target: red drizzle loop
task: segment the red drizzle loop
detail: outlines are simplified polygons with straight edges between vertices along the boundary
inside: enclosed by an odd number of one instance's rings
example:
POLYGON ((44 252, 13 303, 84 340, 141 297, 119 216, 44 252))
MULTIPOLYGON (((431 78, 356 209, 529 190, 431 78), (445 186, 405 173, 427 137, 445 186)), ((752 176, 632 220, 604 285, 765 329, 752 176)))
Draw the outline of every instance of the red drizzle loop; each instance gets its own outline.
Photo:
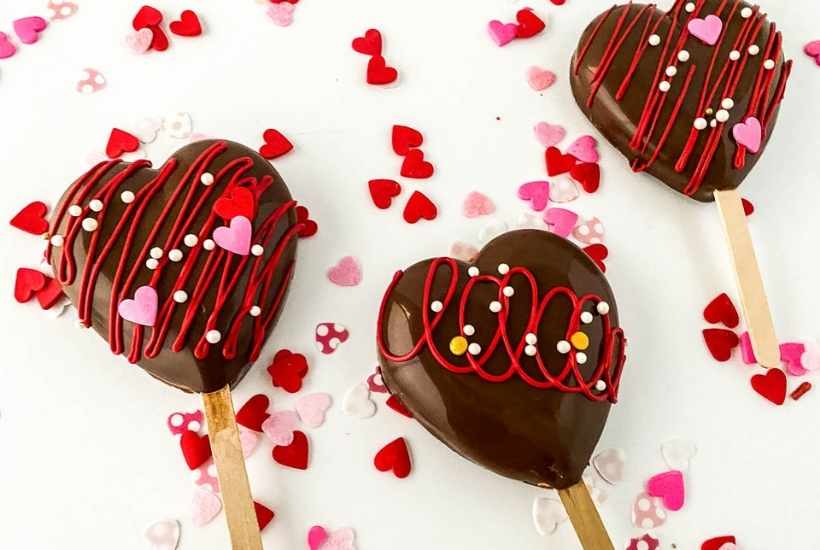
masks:
POLYGON ((386 304, 403 274, 402 270, 396 273, 383 298, 379 314, 377 340, 380 353, 389 360, 398 363, 406 362, 418 356, 425 347, 442 367, 456 374, 475 373, 488 382, 504 382, 516 375, 533 388, 554 389, 569 393, 581 393, 591 400, 616 402, 620 380, 624 365, 626 340, 622 329, 611 327, 609 313, 602 315, 603 337, 601 359, 589 379, 585 379, 578 366, 575 353, 568 353, 563 369, 556 375, 550 373, 543 361, 539 350, 530 360, 537 366, 538 376, 531 375, 522 364, 526 342, 523 336, 519 342, 513 342, 507 328, 509 298, 502 293, 513 276, 524 277, 528 283, 533 297, 525 332, 537 334, 544 312, 553 299, 560 296, 568 299, 573 308, 566 334, 566 341, 579 329, 580 315, 587 303, 595 306, 603 300, 592 293, 579 297, 567 287, 553 287, 540 298, 536 279, 530 271, 523 267, 513 267, 504 276, 480 275, 470 278, 465 285, 458 303, 459 325, 460 334, 464 334, 466 308, 472 289, 484 282, 498 287, 498 300, 502 305, 496 329, 491 341, 478 357, 466 353, 467 365, 456 365, 449 361, 437 346, 434 334, 448 307, 454 301, 459 277, 457 262, 451 258, 437 258, 431 262, 425 281, 422 306, 423 335, 406 354, 395 355, 388 349, 383 336, 386 304), (445 296, 439 300, 444 307, 436 313, 431 311, 431 294, 436 275, 441 266, 448 267, 450 278, 445 296), (502 374, 494 374, 485 369, 485 365, 494 355, 500 346, 510 359, 509 367, 502 374), (600 380, 606 383, 606 390, 595 389, 600 380))
MULTIPOLYGON (((205 359, 213 345, 206 340, 207 332, 221 326, 222 356, 229 360, 235 359, 242 323, 250 321, 253 325, 249 361, 258 358, 268 328, 275 318, 294 269, 293 262, 286 266, 279 288, 270 288, 287 247, 303 228, 303 223, 289 224, 288 213, 296 207, 296 201, 287 201, 256 225, 251 243, 274 248, 268 256, 239 256, 218 247, 208 252, 203 246, 220 219, 216 212, 208 212, 204 224, 197 229, 193 225, 214 192, 222 196, 239 186, 253 191, 256 201, 274 181, 270 174, 258 179, 247 174, 255 162, 249 155, 233 159, 214 175, 212 185, 203 185, 200 180, 213 161, 228 149, 226 142, 215 142, 204 150, 192 163, 172 191, 163 190, 180 162, 172 158, 161 167, 154 178, 136 191, 126 188, 134 175, 152 164, 143 160, 127 165, 97 190, 100 181, 121 163, 109 161, 98 164, 72 185, 54 219, 51 234, 56 233, 67 218, 56 276, 63 286, 72 285, 77 277, 74 249, 75 239, 82 234, 82 219, 92 215, 99 225, 90 237, 76 305, 80 322, 87 327, 91 327, 96 284, 103 266, 115 250, 116 243, 122 242, 111 287, 109 307, 109 342, 113 354, 124 354, 123 320, 117 312, 118 303, 132 295, 151 248, 160 246, 165 252, 146 284, 156 289, 163 275, 176 277, 168 296, 160 297, 156 321, 144 345, 144 326, 134 325, 128 360, 133 363, 159 355, 165 344, 176 310, 184 307, 184 316, 169 349, 176 352, 183 350, 206 294, 216 284, 217 293, 204 330, 193 349, 196 358, 205 359), (134 243, 149 205, 157 196, 167 198, 159 215, 153 222, 141 249, 134 252, 134 243), (102 236, 110 204, 124 190, 133 191, 134 197, 106 237, 102 236), (172 263, 167 252, 173 249, 187 250, 174 276, 165 271, 172 263), (238 311, 224 311, 229 296, 240 291, 243 298, 238 311), (192 247, 183 246, 183 238, 189 234, 197 235, 197 244, 192 247), (82 214, 65 217, 70 205, 82 205, 82 214), (182 289, 189 295, 185 303, 177 303, 172 296, 182 289), (93 213, 88 205, 95 198, 103 203, 102 210, 93 213), (164 242, 157 242, 159 232, 167 224, 172 224, 164 242), (205 263, 197 280, 191 280, 202 255, 205 263), (248 282, 244 290, 237 289, 239 281, 249 268, 248 282), (281 225, 285 231, 276 243, 271 241, 281 225), (254 317, 249 314, 254 305, 261 308, 261 315, 254 317)), ((45 257, 50 260, 54 249, 50 244, 45 257)))

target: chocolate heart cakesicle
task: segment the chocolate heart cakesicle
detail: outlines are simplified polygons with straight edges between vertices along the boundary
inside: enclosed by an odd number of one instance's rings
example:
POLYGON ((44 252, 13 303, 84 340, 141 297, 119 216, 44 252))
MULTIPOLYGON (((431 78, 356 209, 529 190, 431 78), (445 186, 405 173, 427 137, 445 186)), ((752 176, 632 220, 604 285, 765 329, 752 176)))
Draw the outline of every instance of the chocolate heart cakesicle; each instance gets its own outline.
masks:
POLYGON ((184 391, 202 393, 207 417, 210 442, 218 472, 234 549, 262 549, 261 540, 246 475, 229 390, 243 378, 275 324, 293 273, 298 239, 303 224, 297 220, 296 205, 283 181, 267 160, 241 144, 206 139, 181 148, 157 170, 147 160, 128 163, 114 160, 100 163, 75 181, 64 194, 51 219, 47 256, 61 285, 77 309, 81 326, 94 328, 108 343, 112 352, 136 363, 153 376, 184 391))
POLYGON ((571 84, 577 104, 604 136, 627 157, 634 172, 648 172, 678 192, 699 202, 718 202, 733 258, 749 332, 759 363, 770 368, 780 363, 776 337, 740 198, 736 190, 757 163, 772 134, 793 63, 784 58, 782 35, 759 7, 739 0, 677 0, 666 13, 652 4, 631 3, 614 6, 593 20, 582 34, 571 64, 571 84))
POLYGON ((393 395, 397 396, 423 426, 458 454, 503 476, 537 486, 557 489, 582 543, 586 549, 613 548, 581 477, 603 430, 611 405, 616 402, 625 358, 625 339, 612 290, 600 269, 580 248, 558 236, 541 230, 519 230, 500 235, 485 246, 471 264, 450 258, 427 259, 397 273, 385 294, 378 319, 377 340, 384 381, 393 395))

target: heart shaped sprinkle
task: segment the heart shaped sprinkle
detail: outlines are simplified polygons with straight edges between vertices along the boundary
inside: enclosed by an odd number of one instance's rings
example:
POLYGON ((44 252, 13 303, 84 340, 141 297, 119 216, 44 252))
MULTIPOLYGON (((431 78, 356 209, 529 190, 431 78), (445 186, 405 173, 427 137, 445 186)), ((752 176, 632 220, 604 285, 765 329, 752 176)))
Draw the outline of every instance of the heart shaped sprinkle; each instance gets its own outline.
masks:
POLYGON ((354 38, 352 42, 352 46, 353 50, 364 55, 373 56, 381 55, 382 51, 382 37, 380 32, 376 29, 368 29, 363 36, 354 38))
POLYGON ((392 83, 396 81, 398 77, 398 73, 396 69, 387 65, 385 58, 379 55, 371 57, 367 65, 366 78, 366 83, 373 85, 384 85, 392 83))
POLYGON ((533 211, 542 211, 548 206, 551 192, 550 187, 550 183, 546 181, 532 181, 523 184, 518 188, 517 195, 519 199, 529 201, 533 211))
POLYGON ((567 150, 567 154, 574 156, 579 161, 587 163, 597 163, 600 158, 597 148, 598 144, 597 140, 592 136, 588 135, 584 135, 575 140, 569 147, 567 150))
POLYGON ((721 323, 730 328, 736 328, 739 324, 740 319, 736 308, 727 293, 721 293, 712 300, 705 308, 703 314, 705 320, 710 323, 715 324, 721 323))
POLYGON ((348 340, 349 336, 349 332, 343 325, 326 322, 318 324, 315 330, 315 339, 317 350, 324 354, 328 355, 333 353, 338 349, 339 345, 348 340))
POLYGON ((154 36, 152 30, 149 28, 144 28, 139 30, 130 32, 125 38, 125 42, 130 51, 135 54, 143 54, 149 51, 154 36))
POLYGON ((149 5, 144 5, 139 9, 132 22, 132 27, 136 30, 141 30, 139 29, 159 26, 163 19, 162 13, 155 8, 149 5))
POLYGON ((286 446, 275 446, 272 451, 273 459, 278 463, 295 469, 306 470, 308 467, 308 462, 309 446, 307 437, 302 431, 295 431, 293 434, 293 440, 291 444, 286 446))
POLYGON ((697 453, 697 448, 694 442, 683 439, 672 439, 661 444, 661 454, 667 466, 672 470, 687 471, 691 461, 697 453))
POLYGON ((602 244, 593 244, 582 249, 596 264, 600 268, 602 272, 606 273, 606 267, 604 262, 608 257, 608 248, 602 244))
POLYGON ((392 129, 391 138, 392 147, 395 153, 401 156, 406 156, 411 149, 418 148, 423 144, 423 136, 419 131, 410 127, 401 125, 394 125, 392 129))
POLYGON ((296 207, 297 222, 302 226, 298 234, 300 238, 308 238, 314 235, 318 232, 318 225, 316 221, 311 219, 309 209, 304 206, 300 205, 296 207))
POLYGON ((245 187, 235 187, 225 192, 214 204, 213 210, 219 217, 226 221, 231 221, 234 217, 241 216, 250 219, 255 218, 255 197, 252 191, 245 187))
POLYGON ((176 550, 180 539, 180 523, 176 520, 163 520, 152 524, 145 530, 144 535, 151 546, 151 550, 176 550))
POLYGON ((110 134, 106 147, 106 154, 109 158, 114 159, 121 157, 124 153, 138 151, 140 143, 138 138, 129 133, 117 128, 113 128, 110 134))
POLYGON ((815 342, 810 342, 806 344, 806 349, 801 359, 801 364, 807 371, 816 371, 820 370, 820 345, 815 342))
POLYGON ((197 410, 191 413, 181 412, 172 413, 168 418, 166 422, 167 426, 173 435, 181 435, 187 431, 191 431, 198 433, 202 427, 204 418, 202 410, 197 410))
POLYGON ((255 501, 254 502, 254 508, 258 526, 261 531, 265 529, 275 517, 275 515, 273 511, 267 507, 255 501))
POLYGON ((613 485, 622 481, 624 477, 624 468, 626 456, 622 449, 607 449, 594 456, 592 462, 593 466, 604 481, 613 485))
POLYGON ((672 470, 655 475, 647 481, 646 487, 647 493, 651 496, 660 498, 665 508, 671 511, 678 511, 683 507, 685 498, 685 489, 683 476, 681 471, 676 470, 672 470))
POLYGON ((251 240, 253 232, 252 224, 248 218, 244 216, 236 216, 231 219, 229 227, 223 226, 215 228, 213 232, 213 239, 216 244, 229 252, 244 256, 249 254, 251 247, 251 240))
POLYGON ((134 299, 126 299, 120 302, 118 306, 118 312, 121 317, 126 320, 142 326, 154 326, 156 320, 158 307, 158 296, 156 290, 152 287, 146 285, 138 288, 135 292, 134 299))
POLYGON ((535 14, 531 8, 523 8, 517 12, 516 17, 518 24, 516 31, 516 38, 526 39, 535 36, 544 30, 546 26, 545 22, 535 14))
POLYGON ((376 403, 370 399, 370 391, 367 383, 358 383, 352 387, 345 393, 342 404, 342 410, 347 415, 362 419, 369 418, 373 416, 376 412, 376 403))
POLYGON ((0 59, 4 59, 12 57, 16 53, 17 49, 15 45, 11 42, 6 34, 0 31, 0 59))
POLYGON ((493 41, 497 46, 502 47, 509 43, 517 37, 518 24, 510 23, 505 24, 497 20, 493 20, 488 23, 487 29, 490 36, 493 41))
POLYGON ((194 37, 202 34, 202 27, 198 16, 193 10, 184 10, 181 14, 180 19, 169 24, 169 28, 172 33, 179 36, 188 37, 194 37))
POLYGON ((401 193, 401 187, 399 183, 393 180, 387 179, 375 179, 369 181, 368 184, 370 195, 375 206, 381 209, 388 209, 392 204, 392 199, 401 193))
POLYGON ((273 160, 282 156, 291 151, 294 146, 281 132, 275 129, 266 129, 263 134, 264 144, 260 147, 259 151, 262 156, 269 160, 273 160))
POLYGON ((168 132, 169 136, 176 139, 189 139, 193 130, 193 122, 190 114, 186 112, 176 112, 163 118, 163 129, 168 132))
POLYGON ((494 219, 481 228, 478 233, 478 240, 483 243, 492 239, 495 237, 500 235, 508 230, 509 226, 504 220, 494 219))
POLYGON ((757 360, 753 348, 750 336, 748 332, 743 332, 739 338, 739 345, 741 352, 741 357, 744 364, 749 365, 757 364, 757 360))
POLYGON ((491 214, 495 212, 496 207, 492 200, 484 194, 477 191, 473 191, 468 194, 462 205, 462 212, 465 217, 470 218, 474 218, 491 214))
POLYGON ((746 198, 742 198, 741 200, 744 212, 747 217, 752 215, 754 213, 755 209, 754 204, 746 198))
POLYGON ((438 210, 434 203, 424 194, 419 191, 414 191, 407 203, 403 212, 403 218, 407 223, 414 224, 421 219, 434 220, 437 216, 438 210))
POLYGON ((459 259, 466 262, 470 262, 478 253, 478 249, 472 245, 460 241, 456 241, 450 246, 449 255, 454 258, 459 259))
POLYGON ((47 21, 43 18, 38 16, 31 16, 15 20, 12 25, 15 32, 23 44, 35 44, 39 39, 39 33, 43 31, 48 25, 47 21))
POLYGON ((395 476, 400 479, 406 478, 411 473, 411 462, 408 448, 404 438, 399 437, 386 445, 374 456, 374 465, 376 469, 382 472, 392 471, 395 476))
POLYGON ((240 425, 251 430, 258 432, 263 432, 262 425, 270 416, 267 411, 270 404, 269 398, 263 394, 258 394, 251 397, 236 413, 236 422, 240 425))
POLYGON ((357 258, 350 256, 345 256, 339 260, 336 265, 328 269, 327 273, 327 277, 333 284, 344 287, 351 287, 359 285, 362 280, 362 271, 360 263, 357 258))
POLYGON ((302 381, 308 370, 308 364, 304 355, 300 354, 295 354, 284 348, 276 353, 271 364, 267 369, 272 379, 272 382, 275 387, 280 387, 289 393, 296 393, 302 388, 302 381))
POLYGON ((538 142, 543 146, 547 148, 554 146, 563 140, 566 135, 566 131, 561 125, 553 125, 543 121, 538 123, 534 127, 534 134, 538 142))
POLYGON ((424 160, 424 153, 418 149, 410 149, 407 153, 401 167, 400 174, 404 177, 416 179, 426 179, 431 177, 434 172, 434 166, 429 162, 424 160))
POLYGON ((569 178, 563 178, 556 181, 552 182, 550 190, 550 200, 556 203, 564 203, 571 202, 578 198, 580 194, 577 184, 569 178))
POLYGON ((567 238, 572 232, 579 218, 578 214, 569 210, 562 208, 550 208, 545 211, 544 220, 552 232, 562 237, 567 238))
POLYGON ((201 436, 194 431, 188 430, 182 433, 180 440, 180 446, 184 459, 190 470, 195 470, 207 461, 212 455, 208 435, 201 436))
POLYGON ((244 458, 247 458, 251 456, 258 445, 260 437, 257 433, 253 431, 240 426, 239 429, 239 437, 241 450, 244 458))
POLYGON ((288 2, 282 2, 273 4, 268 7, 267 14, 274 24, 278 26, 285 27, 290 26, 293 22, 293 16, 295 9, 295 5, 288 2))
POLYGON ((709 15, 704 18, 694 18, 689 21, 687 28, 691 34, 709 46, 714 46, 720 37, 723 29, 723 21, 717 15, 709 15))
POLYGON ((159 118, 146 117, 137 122, 136 129, 133 133, 143 144, 149 144, 155 141, 158 134, 162 127, 162 120, 159 118))
POLYGON ((570 175, 572 179, 578 182, 587 193, 595 193, 599 187, 600 181, 600 169, 598 164, 592 163, 577 163, 570 170, 570 175))
POLYGON ((559 499, 548 497, 537 497, 533 500, 532 513, 533 522, 538 535, 545 536, 555 533, 560 524, 566 521, 568 518, 565 508, 559 499))
POLYGON ((314 393, 302 397, 297 400, 295 404, 295 409, 301 420, 308 428, 319 428, 325 421, 326 412, 330 407, 333 401, 329 393, 314 393))
POLYGON ((396 412, 408 418, 413 418, 413 414, 401 401, 396 395, 392 395, 386 400, 385 404, 390 408, 396 412))
POLYGON ((702 332, 707 347, 714 359, 720 362, 726 362, 731 358, 732 350, 739 345, 739 338, 735 332, 725 329, 704 329, 702 332))
POLYGON ((288 446, 294 441, 294 434, 299 424, 299 418, 295 411, 285 410, 283 411, 275 411, 265 420, 261 426, 262 431, 274 445, 288 446))
POLYGON ((315 525, 310 528, 307 539, 309 550, 319 550, 328 539, 328 532, 321 526, 315 525))
POLYGON ((730 535, 728 536, 720 536, 704 541, 701 546, 701 550, 736 550, 736 538, 730 535))
POLYGON ((793 376, 804 376, 808 371, 802 363, 802 358, 806 350, 805 344, 798 342, 784 342, 779 345, 781 362, 785 363, 787 373, 793 376))
POLYGON ((646 493, 641 493, 636 498, 632 510, 632 521, 634 526, 646 530, 655 529, 664 524, 667 518, 666 513, 660 505, 659 499, 653 497, 646 493))
POLYGON ((560 150, 555 147, 548 147, 545 153, 545 157, 548 176, 554 176, 570 172, 573 166, 577 163, 577 159, 573 156, 568 154, 563 154, 560 150))
POLYGON ((48 212, 48 208, 46 204, 40 201, 35 201, 27 205, 22 209, 11 219, 10 224, 14 227, 23 231, 39 236, 48 232, 49 226, 46 216, 48 212))
POLYGON ((527 69, 526 75, 528 84, 530 88, 536 91, 542 91, 552 86, 555 82, 557 78, 554 72, 537 66, 532 66, 527 69))
POLYGON ((815 63, 820 67, 820 40, 816 40, 808 43, 804 46, 804 53, 810 57, 814 59, 815 63))
POLYGON ((328 533, 325 542, 321 545, 319 550, 356 550, 355 541, 355 534, 352 528, 342 528, 328 533))
POLYGON ((759 152, 762 144, 762 127, 760 121, 754 117, 749 117, 742 123, 738 123, 733 126, 732 133, 735 140, 739 145, 745 147, 750 153, 755 154, 759 152))
POLYGON ((195 490, 192 502, 192 522, 196 527, 201 527, 207 524, 211 521, 218 515, 222 508, 222 503, 219 497, 213 492, 201 488, 195 490))
POLYGON ((787 387, 786 375, 783 371, 777 368, 771 368, 764 374, 757 374, 751 377, 751 382, 752 388, 759 394, 771 402, 776 405, 781 405, 785 402, 787 387))

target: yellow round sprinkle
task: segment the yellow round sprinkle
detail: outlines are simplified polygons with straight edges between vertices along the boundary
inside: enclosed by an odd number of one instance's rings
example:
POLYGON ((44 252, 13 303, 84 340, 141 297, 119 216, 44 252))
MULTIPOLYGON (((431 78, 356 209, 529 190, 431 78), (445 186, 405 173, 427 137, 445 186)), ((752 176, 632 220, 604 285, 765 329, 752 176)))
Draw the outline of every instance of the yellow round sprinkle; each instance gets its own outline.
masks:
POLYGON ((451 353, 457 356, 460 356, 465 354, 468 348, 468 341, 462 336, 456 336, 451 339, 449 346, 451 353))
POLYGON ((570 337, 570 341, 575 348, 579 350, 586 350, 589 346, 589 340, 588 336, 584 333, 579 331, 575 333, 570 337))

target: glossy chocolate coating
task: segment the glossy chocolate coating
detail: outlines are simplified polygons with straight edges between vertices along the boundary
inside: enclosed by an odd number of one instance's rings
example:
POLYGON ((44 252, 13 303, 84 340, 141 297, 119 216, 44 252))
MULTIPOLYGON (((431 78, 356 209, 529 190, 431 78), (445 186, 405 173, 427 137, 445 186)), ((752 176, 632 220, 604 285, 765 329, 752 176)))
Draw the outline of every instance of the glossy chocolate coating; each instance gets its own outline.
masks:
MULTIPOLYGON (((213 309, 218 279, 209 289, 197 312, 183 350, 174 353, 169 347, 178 334, 185 308, 176 307, 170 325, 170 331, 161 352, 154 358, 142 357, 138 364, 151 375, 184 391, 205 393, 215 391, 229 384, 234 387, 249 370, 252 333, 251 319, 241 325, 236 358, 229 360, 222 356, 221 346, 212 346, 204 360, 194 357, 193 348, 205 330, 206 320, 213 309)), ((253 166, 244 176, 260 179, 268 174, 274 183, 258 198, 254 229, 278 207, 292 198, 286 185, 271 164, 254 151, 237 143, 221 141, 228 146, 208 166, 207 171, 215 175, 230 162, 242 157, 253 159, 253 166)), ((129 270, 136 262, 144 264, 147 259, 136 256, 174 189, 193 161, 217 141, 205 140, 187 145, 172 156, 179 161, 164 188, 149 202, 136 234, 136 241, 132 247, 127 265, 129 270)), ((104 339, 108 340, 109 314, 112 282, 123 248, 124 237, 120 235, 111 254, 105 260, 94 290, 92 326, 104 339)), ((136 192, 156 177, 157 169, 145 168, 138 171, 119 187, 97 232, 101 232, 101 239, 107 241, 127 206, 118 198, 125 189, 136 192)), ((87 251, 92 234, 83 231, 74 244, 73 253, 77 263, 77 277, 63 290, 76 305, 87 251)), ((220 327, 226 326, 234 312, 238 311, 248 280, 249 269, 245 269, 234 292, 229 296, 220 318, 220 327)), ((297 239, 293 239, 288 245, 274 275, 271 293, 278 288, 296 255, 297 239)), ((157 288, 160 304, 169 297, 182 263, 166 266, 157 288)), ((213 210, 213 204, 220 196, 220 192, 214 192, 194 219, 190 232, 197 233, 213 210)), ((292 208, 283 222, 279 224, 265 252, 266 259, 288 226, 297 222, 292 208)), ((188 286, 188 293, 201 278, 207 254, 202 254, 198 259, 188 286)), ((123 162, 109 170, 93 189, 99 189, 129 165, 123 162)), ((172 213, 163 225, 154 242, 164 243, 177 216, 172 213)), ((124 322, 123 331, 125 355, 130 349, 134 324, 124 322)), ((143 267, 131 291, 147 282, 152 272, 143 267)), ((64 233, 69 216, 65 216, 61 227, 55 228, 52 220, 52 233, 64 233)), ((60 254, 55 250, 50 261, 57 272, 60 254)), ((66 198, 65 194, 54 212, 58 212, 66 198)), ((145 343, 152 329, 146 326, 145 343)), ((225 185, 224 181, 213 185, 225 185)), ((197 182, 200 189, 206 188, 197 182)))
MULTIPOLYGON (((640 44, 647 16, 643 15, 618 51, 591 108, 587 104, 592 83, 616 26, 624 11, 630 11, 627 21, 638 15, 644 4, 618 5, 606 20, 578 66, 579 51, 587 44, 594 29, 605 14, 598 16, 582 34, 570 68, 571 85, 576 101, 584 113, 600 131, 630 162, 649 159, 657 148, 657 143, 677 101, 687 72, 692 64, 697 65, 697 71, 676 120, 656 162, 648 168, 648 172, 682 194, 697 166, 697 161, 704 150, 706 130, 702 131, 692 157, 681 172, 675 171, 675 165, 688 140, 695 119, 699 117, 710 119, 715 117, 704 112, 696 112, 715 46, 709 46, 691 35, 682 47, 690 53, 690 60, 677 64, 678 73, 670 80, 672 85, 650 144, 643 154, 629 146, 650 92, 658 86, 653 84, 664 44, 647 48, 641 57, 629 89, 619 102, 615 96, 630 68, 634 55, 640 44)), ((745 165, 739 169, 734 167, 733 160, 737 147, 731 131, 733 125, 740 122, 752 99, 755 82, 765 60, 764 51, 774 24, 766 19, 755 42, 760 48, 760 53, 747 61, 736 92, 732 97, 734 104, 730 111, 731 118, 724 126, 716 151, 702 184, 691 197, 702 202, 714 201, 714 190, 734 189, 742 183, 761 156, 775 124, 779 107, 779 100, 767 125, 760 153, 746 155, 745 165)), ((721 44, 712 78, 712 82, 729 61, 729 55, 745 20, 738 13, 750 4, 738 2, 738 6, 721 44)), ((662 18, 656 34, 665 42, 673 21, 671 14, 651 7, 653 21, 662 18)), ((700 17, 715 13, 721 4, 727 4, 721 17, 725 22, 733 1, 706 0, 700 17)), ((780 75, 784 62, 782 51, 775 60, 775 75, 780 75)), ((718 93, 707 107, 717 112, 723 97, 718 93)), ((685 25, 679 22, 672 32, 675 45, 685 25)), ((779 78, 775 77, 770 87, 770 98, 774 95, 779 78)))
MULTIPOLYGON (((489 382, 474 373, 458 374, 444 369, 426 348, 419 355, 399 364, 380 354, 383 377, 390 391, 400 399, 426 429, 459 454, 501 475, 536 485, 565 488, 579 481, 603 429, 611 406, 608 401, 593 401, 580 394, 534 388, 516 376, 504 382, 489 382)), ((564 239, 540 230, 518 230, 501 235, 486 245, 472 264, 459 262, 458 299, 466 281, 468 267, 475 264, 482 273, 497 273, 499 264, 526 267, 535 275, 541 294, 556 286, 568 287, 580 295, 594 293, 609 304, 612 327, 618 327, 617 310, 611 288, 600 270, 583 251, 564 239)), ((392 354, 406 354, 422 336, 422 292, 431 260, 424 260, 406 270, 387 299, 381 327, 383 341, 392 354)), ((563 365, 566 357, 557 351, 556 343, 566 337, 571 308, 567 299, 549 306, 538 331, 538 345, 544 361, 553 373, 563 365)), ((473 340, 486 347, 498 323, 497 316, 487 309, 487 304, 497 296, 497 290, 486 284, 473 289, 466 310, 466 319, 477 328, 473 340)), ((531 302, 530 290, 521 278, 512 278, 515 295, 510 299, 509 326, 514 337, 523 336, 531 302)), ((599 317, 583 328, 590 338, 589 359, 582 369, 585 378, 597 367, 602 351, 603 328, 599 317)), ((458 307, 444 309, 444 318, 433 334, 438 349, 447 350, 451 338, 458 333, 458 307)), ((496 350, 488 364, 488 370, 496 373, 507 369, 511 361, 505 352, 496 350)), ((437 271, 432 296, 444 295, 449 277, 447 269, 437 271)), ((448 359, 458 363, 456 356, 448 355, 448 359)), ((524 362, 526 368, 534 367, 532 362, 524 362)))

